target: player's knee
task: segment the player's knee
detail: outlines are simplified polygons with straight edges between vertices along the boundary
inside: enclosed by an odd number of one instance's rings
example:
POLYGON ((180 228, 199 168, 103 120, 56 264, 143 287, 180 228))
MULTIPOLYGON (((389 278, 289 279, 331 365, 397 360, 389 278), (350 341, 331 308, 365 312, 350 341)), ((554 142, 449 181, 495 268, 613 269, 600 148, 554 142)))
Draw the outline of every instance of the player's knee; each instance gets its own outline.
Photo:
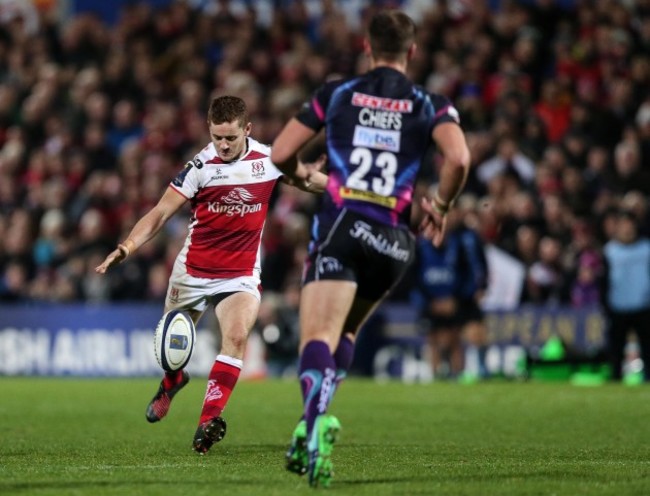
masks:
POLYGON ((245 329, 237 329, 224 334, 223 339, 224 345, 232 349, 240 352, 244 351, 246 346, 248 333, 245 329))

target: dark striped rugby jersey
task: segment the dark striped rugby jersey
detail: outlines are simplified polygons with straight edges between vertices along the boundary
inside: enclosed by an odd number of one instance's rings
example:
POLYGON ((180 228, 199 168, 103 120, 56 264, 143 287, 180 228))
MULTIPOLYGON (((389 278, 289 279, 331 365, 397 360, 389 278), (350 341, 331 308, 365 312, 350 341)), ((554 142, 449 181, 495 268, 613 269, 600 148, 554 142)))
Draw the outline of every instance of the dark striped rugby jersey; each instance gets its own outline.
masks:
POLYGON ((343 208, 353 211, 390 226, 406 227, 409 223, 410 209, 415 180, 424 155, 431 142, 431 132, 436 125, 446 122, 459 123, 458 113, 446 97, 426 92, 423 88, 413 83, 402 73, 391 68, 379 67, 361 76, 327 83, 318 89, 297 115, 299 121, 317 132, 325 125, 327 151, 329 159, 328 170, 329 178, 321 210, 315 219, 314 229, 327 229, 343 208))

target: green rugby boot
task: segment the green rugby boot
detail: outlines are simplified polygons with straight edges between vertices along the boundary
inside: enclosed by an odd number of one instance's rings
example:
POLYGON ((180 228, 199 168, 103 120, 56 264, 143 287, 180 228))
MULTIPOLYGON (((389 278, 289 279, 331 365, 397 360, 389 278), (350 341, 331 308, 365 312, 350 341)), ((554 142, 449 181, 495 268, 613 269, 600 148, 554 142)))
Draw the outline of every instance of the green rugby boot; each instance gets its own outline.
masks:
POLYGON ((303 475, 307 473, 308 467, 307 434, 307 429, 306 422, 303 418, 297 425, 293 433, 290 446, 285 456, 286 458, 286 469, 299 475, 303 475))
POLYGON ((316 419, 313 431, 308 443, 308 452, 309 462, 308 469, 310 486, 315 487, 321 486, 326 488, 330 485, 333 472, 333 467, 331 459, 334 444, 337 440, 341 425, 338 419, 331 415, 319 415, 316 419))

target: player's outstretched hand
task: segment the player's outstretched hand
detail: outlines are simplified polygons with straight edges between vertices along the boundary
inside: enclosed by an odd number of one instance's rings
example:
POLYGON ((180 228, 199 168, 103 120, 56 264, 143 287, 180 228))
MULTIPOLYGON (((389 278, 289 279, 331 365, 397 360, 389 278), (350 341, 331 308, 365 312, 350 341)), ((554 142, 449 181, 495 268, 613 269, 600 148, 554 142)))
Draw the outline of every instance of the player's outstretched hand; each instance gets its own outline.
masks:
POLYGON ((425 215, 420 225, 420 232, 425 238, 431 240, 434 246, 439 247, 441 246, 444 240, 447 219, 446 214, 437 209, 428 199, 423 197, 421 200, 421 207, 425 215))
POLYGON ((127 254, 121 249, 117 248, 107 256, 105 260, 101 264, 95 268, 95 272, 102 274, 106 273, 109 268, 120 263, 125 259, 127 254))

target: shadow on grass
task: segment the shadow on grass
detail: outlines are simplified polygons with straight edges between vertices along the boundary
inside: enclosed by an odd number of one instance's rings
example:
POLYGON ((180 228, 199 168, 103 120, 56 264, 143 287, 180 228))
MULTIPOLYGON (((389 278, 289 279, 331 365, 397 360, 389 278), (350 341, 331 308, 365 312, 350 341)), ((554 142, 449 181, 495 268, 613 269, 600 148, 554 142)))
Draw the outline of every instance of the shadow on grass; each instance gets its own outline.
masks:
MULTIPOLYGON (((205 480, 196 481, 180 480, 161 480, 153 481, 123 481, 105 480, 99 481, 95 480, 83 481, 54 481, 32 482, 0 483, 0 494, 7 494, 11 492, 18 493, 23 492, 30 495, 32 491, 46 490, 71 491, 83 491, 84 494, 91 494, 95 490, 107 488, 113 489, 122 487, 126 488, 125 495, 134 489, 141 488, 144 494, 148 488, 154 488, 158 486, 165 488, 169 488, 175 486, 191 491, 191 487, 204 488, 206 484, 205 480)), ((259 481, 250 481, 246 480, 236 481, 221 481, 222 486, 259 486, 259 481)), ((286 484, 281 481, 276 482, 266 481, 265 486, 283 486, 286 484)))
POLYGON ((427 477, 423 476, 416 477, 412 476, 405 476, 401 477, 370 478, 366 479, 337 479, 336 477, 332 483, 338 486, 345 486, 372 485, 377 484, 381 485, 386 484, 412 483, 421 482, 429 482, 435 479, 434 477, 428 476, 427 477))
MULTIPOLYGON (((604 474, 600 475, 592 473, 578 473, 571 471, 565 472, 545 470, 525 471, 484 474, 466 474, 458 475, 442 474, 433 472, 428 475, 420 475, 416 476, 410 475, 391 477, 375 477, 348 479, 335 479, 336 485, 347 486, 382 484, 392 484, 421 482, 452 483, 464 484, 473 483, 481 484, 486 483, 505 482, 514 483, 518 482, 551 481, 563 483, 587 482, 591 484, 609 484, 622 482, 617 479, 612 479, 611 475, 604 474)), ((642 473, 635 477, 627 476, 624 481, 630 483, 646 479, 642 473)))

